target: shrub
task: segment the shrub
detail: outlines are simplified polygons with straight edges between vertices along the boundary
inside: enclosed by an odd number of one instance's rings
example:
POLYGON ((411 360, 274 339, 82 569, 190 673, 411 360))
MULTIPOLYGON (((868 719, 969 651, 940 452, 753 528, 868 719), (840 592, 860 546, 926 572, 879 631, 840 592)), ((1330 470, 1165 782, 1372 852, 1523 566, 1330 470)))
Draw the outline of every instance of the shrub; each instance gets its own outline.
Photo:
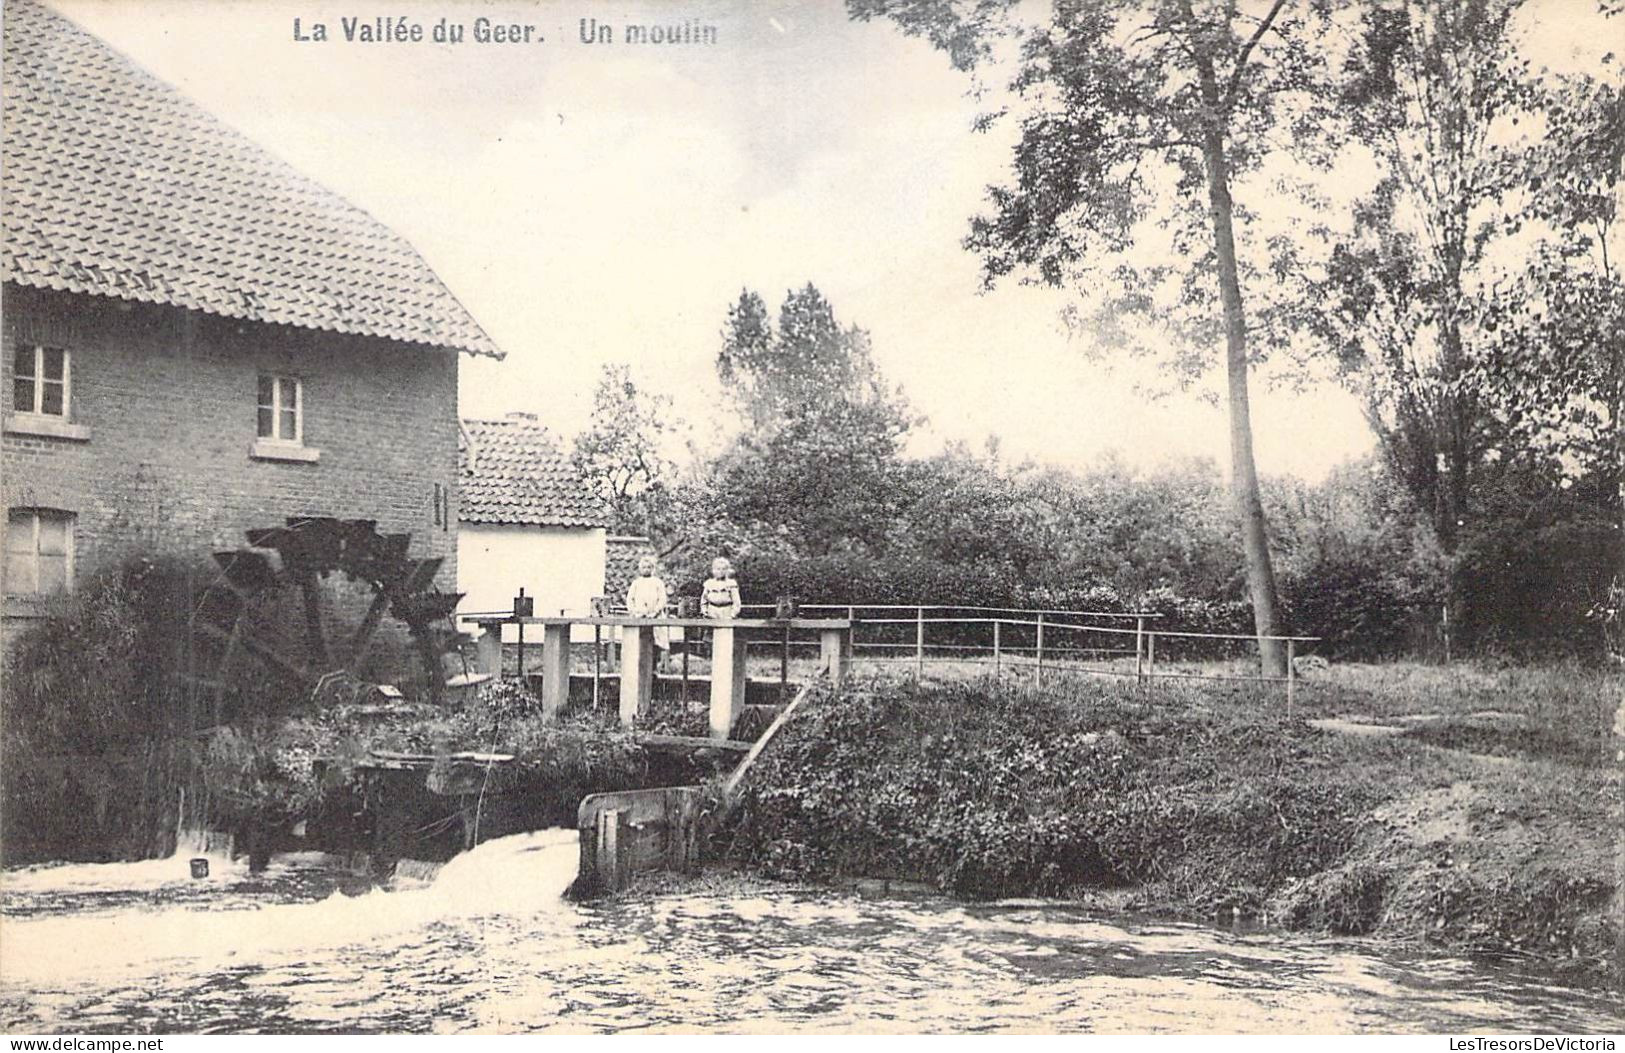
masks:
POLYGON ((9 649, 5 679, 3 808, 7 859, 61 856, 83 859, 142 856, 167 851, 175 828, 175 807, 191 764, 187 750, 176 748, 177 734, 192 727, 187 697, 173 676, 184 659, 188 603, 204 573, 186 564, 162 560, 139 560, 87 577, 72 596, 61 599, 49 617, 19 636, 9 649))
POLYGON ((43 748, 61 752, 102 753, 113 743, 144 740, 184 726, 183 699, 172 677, 184 654, 189 597, 195 594, 199 572, 183 564, 141 560, 90 577, 72 596, 63 599, 51 616, 21 635, 8 652, 5 728, 43 748))
POLYGON ((1193 706, 1196 696, 1170 686, 1155 703, 1112 681, 1035 691, 992 682, 924 686, 872 678, 811 700, 758 764, 731 836, 733 857, 793 877, 851 873, 929 879, 955 894, 974 897, 1065 893, 1090 885, 1163 882, 1187 904, 1231 904, 1254 910, 1281 881, 1322 868, 1345 852, 1352 832, 1347 817, 1373 790, 1327 772, 1333 748, 1300 726, 1243 713, 1219 716, 1193 706))
POLYGON ((320 720, 254 720, 217 728, 205 740, 197 760, 203 789, 209 794, 209 823, 218 829, 253 824, 276 826, 307 817, 318 805, 325 791, 342 778, 339 772, 317 768, 316 759, 341 753, 337 740, 342 736, 336 727, 320 720))
POLYGON ((1374 554, 1356 551, 1337 554, 1322 552, 1306 566, 1297 569, 1284 581, 1283 597, 1295 631, 1322 638, 1316 652, 1341 660, 1367 660, 1394 657, 1404 652, 1412 637, 1411 626, 1421 613, 1421 597, 1374 554))
POLYGON ((1519 523, 1494 522, 1463 541, 1453 572, 1452 592, 1461 599, 1460 632, 1464 642, 1479 653, 1509 652, 1518 657, 1570 655, 1599 661, 1608 651, 1602 621, 1589 615, 1605 599, 1622 562, 1624 541, 1614 523, 1598 512, 1532 528, 1519 523))
POLYGON ((615 713, 582 709, 570 710, 559 720, 545 720, 540 701, 516 680, 497 680, 483 686, 472 703, 448 722, 447 741, 458 743, 458 749, 477 749, 514 754, 529 773, 550 783, 565 787, 576 803, 588 793, 641 786, 648 772, 647 758, 633 731, 621 726, 615 713))

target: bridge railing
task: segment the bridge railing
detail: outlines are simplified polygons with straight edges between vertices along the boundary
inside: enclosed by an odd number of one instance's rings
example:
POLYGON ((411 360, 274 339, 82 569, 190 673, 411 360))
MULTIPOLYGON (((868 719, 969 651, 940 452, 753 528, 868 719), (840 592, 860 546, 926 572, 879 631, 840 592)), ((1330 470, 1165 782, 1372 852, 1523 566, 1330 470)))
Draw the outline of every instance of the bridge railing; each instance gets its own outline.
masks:
MULTIPOLYGON (((1084 675, 1130 678, 1151 689, 1161 680, 1240 681, 1283 685, 1289 712, 1300 684, 1296 664, 1300 651, 1320 640, 1313 636, 1199 632, 1159 628, 1161 615, 1154 612, 1117 612, 968 606, 871 604, 801 604, 798 609, 809 616, 840 616, 853 621, 853 663, 909 669, 916 678, 979 671, 1032 677, 1040 685, 1046 677, 1084 675), (1261 641, 1277 641, 1286 652, 1286 675, 1264 675, 1258 656, 1261 641)), ((751 646, 786 650, 800 646, 794 641, 763 640, 751 646)), ((774 605, 746 605, 745 613, 771 612, 774 605)))

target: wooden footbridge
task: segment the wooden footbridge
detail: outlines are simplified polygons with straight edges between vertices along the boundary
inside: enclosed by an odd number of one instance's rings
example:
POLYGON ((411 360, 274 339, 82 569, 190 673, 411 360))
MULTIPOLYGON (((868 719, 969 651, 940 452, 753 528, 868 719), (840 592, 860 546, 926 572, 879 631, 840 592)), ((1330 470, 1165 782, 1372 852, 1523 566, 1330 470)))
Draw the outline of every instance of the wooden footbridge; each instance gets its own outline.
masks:
POLYGON ((711 641, 708 729, 711 743, 728 741, 745 707, 747 643, 752 635, 785 638, 794 633, 816 633, 820 648, 819 673, 839 683, 852 665, 852 618, 712 619, 671 617, 641 618, 622 616, 495 617, 473 616, 463 619, 481 626, 478 663, 483 672, 500 673, 502 626, 541 629, 542 650, 540 695, 544 714, 557 714, 568 704, 571 673, 571 641, 575 626, 591 627, 598 636, 605 630, 620 631, 619 715, 624 724, 631 725, 649 713, 655 679, 655 629, 682 629, 687 634, 710 633, 711 641))
MULTIPOLYGON (((537 688, 545 718, 558 717, 570 703, 572 634, 580 626, 620 636, 619 717, 629 727, 647 721, 655 692, 655 629, 683 629, 689 640, 702 633, 710 635, 710 663, 709 688, 707 735, 637 734, 638 745, 649 753, 681 754, 739 777, 806 694, 808 680, 780 682, 799 691, 794 702, 778 706, 775 721, 753 741, 733 737, 746 710, 746 645, 798 635, 804 647, 814 635, 822 658, 814 676, 840 682, 851 667, 853 621, 843 618, 765 618, 720 620, 685 618, 475 616, 468 618, 484 630, 477 643, 477 673, 460 678, 474 684, 502 674, 502 627, 512 624, 541 635, 541 668, 525 678, 537 688)), ((529 827, 523 800, 524 768, 516 756, 499 753, 413 753, 374 750, 358 767, 370 772, 388 805, 380 809, 373 838, 373 866, 384 867, 409 853, 418 820, 455 800, 457 811, 435 825, 460 822, 464 849, 495 831, 529 827)), ((687 869, 697 862, 700 790, 692 785, 594 795, 581 803, 577 820, 583 828, 584 889, 618 889, 639 869, 687 869)))

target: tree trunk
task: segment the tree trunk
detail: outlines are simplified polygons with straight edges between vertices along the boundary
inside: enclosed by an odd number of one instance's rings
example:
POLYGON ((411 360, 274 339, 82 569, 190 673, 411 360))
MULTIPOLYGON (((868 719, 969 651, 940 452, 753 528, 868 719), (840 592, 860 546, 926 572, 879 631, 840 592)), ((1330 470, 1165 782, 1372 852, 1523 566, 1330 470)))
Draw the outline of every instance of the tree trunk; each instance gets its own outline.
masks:
MULTIPOLYGON (((1265 639, 1281 633, 1280 609, 1252 444, 1246 323, 1240 286, 1233 229, 1233 207, 1228 182, 1228 166, 1224 140, 1211 118, 1202 138, 1225 324, 1227 381, 1233 494, 1240 524, 1248 585, 1252 602, 1263 676, 1286 676, 1285 649, 1279 640, 1265 639)), ((1201 68, 1204 90, 1213 83, 1210 66, 1201 68)))

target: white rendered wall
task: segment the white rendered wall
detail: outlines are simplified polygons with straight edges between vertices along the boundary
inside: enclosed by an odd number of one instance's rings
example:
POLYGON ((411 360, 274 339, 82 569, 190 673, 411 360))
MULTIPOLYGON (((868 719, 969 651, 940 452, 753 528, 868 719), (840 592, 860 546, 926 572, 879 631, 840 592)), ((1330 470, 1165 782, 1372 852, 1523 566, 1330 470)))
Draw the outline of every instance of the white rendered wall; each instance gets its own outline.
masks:
MULTIPOLYGON (((605 569, 606 531, 602 529, 491 525, 460 523, 458 538, 458 589, 465 593, 458 612, 510 611, 520 588, 535 599, 536 616, 557 616, 561 610, 573 615, 590 613, 590 599, 602 593, 605 569)), ((541 644, 540 628, 526 631, 526 642, 541 644)), ((510 643, 517 639, 516 627, 506 627, 503 638, 510 643)), ((591 630, 577 629, 577 637, 591 640, 591 630)))

